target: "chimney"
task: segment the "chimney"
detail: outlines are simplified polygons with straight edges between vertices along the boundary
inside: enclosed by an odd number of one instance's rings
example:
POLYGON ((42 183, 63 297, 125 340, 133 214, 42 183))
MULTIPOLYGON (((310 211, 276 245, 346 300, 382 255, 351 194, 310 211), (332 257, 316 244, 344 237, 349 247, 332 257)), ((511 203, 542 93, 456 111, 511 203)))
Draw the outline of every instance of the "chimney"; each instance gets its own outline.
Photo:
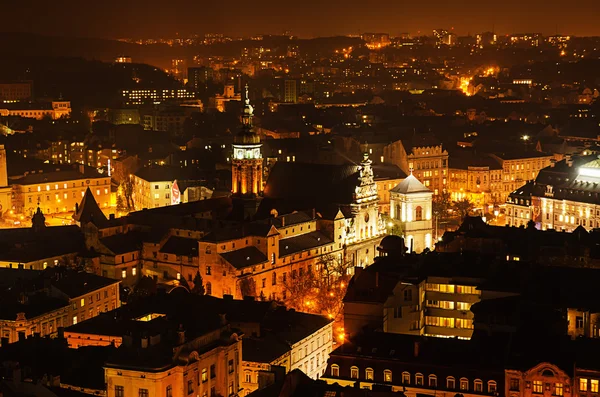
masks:
POLYGON ((110 214, 109 215, 109 220, 113 220, 115 219, 115 215, 116 214, 112 213, 110 214))
POLYGON ((419 341, 415 341, 414 344, 414 356, 416 359, 419 355, 420 343, 419 341))
POLYGON ((177 332, 178 338, 178 344, 180 344, 180 345, 185 343, 185 330, 182 324, 180 324, 177 332))
POLYGON ((227 323, 226 314, 219 314, 220 320, 221 325, 226 325, 227 323))

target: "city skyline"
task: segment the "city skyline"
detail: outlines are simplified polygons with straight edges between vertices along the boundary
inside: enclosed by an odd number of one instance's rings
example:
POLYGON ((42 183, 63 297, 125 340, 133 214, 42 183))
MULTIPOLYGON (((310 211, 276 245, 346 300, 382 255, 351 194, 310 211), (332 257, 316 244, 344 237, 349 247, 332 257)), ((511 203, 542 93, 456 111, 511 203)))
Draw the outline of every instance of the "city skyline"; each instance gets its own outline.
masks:
POLYGON ((290 31, 295 35, 305 38, 336 35, 357 34, 372 31, 388 32, 393 35, 408 32, 414 35, 429 34, 436 28, 453 28, 457 34, 464 35, 493 30, 501 34, 531 32, 585 36, 600 35, 600 29, 586 16, 600 12, 600 3, 590 0, 575 0, 571 2, 569 12, 565 12, 564 4, 544 2, 540 0, 505 1, 500 9, 498 2, 489 0, 465 0, 452 4, 439 0, 421 3, 384 1, 375 6, 356 1, 348 2, 343 5, 336 2, 319 2, 311 0, 292 6, 284 2, 264 1, 250 6, 238 0, 223 4, 198 4, 185 0, 174 2, 120 2, 108 0, 99 7, 92 7, 88 4, 66 0, 64 7, 58 8, 38 0, 26 4, 15 2, 7 5, 3 11, 6 18, 0 30, 4 32, 26 32, 50 35, 106 38, 184 36, 214 32, 237 36, 243 36, 290 31), (26 12, 28 19, 20 18, 26 12))

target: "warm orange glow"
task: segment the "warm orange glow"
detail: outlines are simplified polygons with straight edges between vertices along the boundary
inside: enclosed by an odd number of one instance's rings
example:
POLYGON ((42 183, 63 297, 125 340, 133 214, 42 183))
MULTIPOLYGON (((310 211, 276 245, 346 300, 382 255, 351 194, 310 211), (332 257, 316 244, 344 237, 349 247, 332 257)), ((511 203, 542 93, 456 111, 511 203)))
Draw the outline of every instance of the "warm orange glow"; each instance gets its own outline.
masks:
POLYGON ((470 84, 473 78, 474 77, 461 77, 460 80, 460 89, 465 95, 470 96, 472 95, 470 91, 470 84))

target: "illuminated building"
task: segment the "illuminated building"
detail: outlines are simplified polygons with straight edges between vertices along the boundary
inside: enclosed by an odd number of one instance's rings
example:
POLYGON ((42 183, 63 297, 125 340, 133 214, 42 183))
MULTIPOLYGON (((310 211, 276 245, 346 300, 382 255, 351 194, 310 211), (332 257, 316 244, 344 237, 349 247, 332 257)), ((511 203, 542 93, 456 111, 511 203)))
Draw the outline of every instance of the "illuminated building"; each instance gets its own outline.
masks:
POLYGON ((84 196, 87 189, 91 191, 102 208, 109 208, 111 201, 111 180, 110 176, 98 173, 96 169, 78 164, 60 167, 56 171, 46 172, 29 172, 22 176, 11 178, 10 182, 13 196, 11 207, 16 214, 27 214, 31 216, 38 205, 44 214, 68 213, 74 211, 84 196))
POLYGON ((449 396, 460 394, 466 397, 510 395, 504 393, 504 369, 501 350, 504 346, 495 346, 492 340, 475 343, 463 340, 424 337, 376 332, 354 338, 333 351, 325 375, 321 378, 330 384, 338 383, 343 386, 359 384, 361 389, 376 390, 379 385, 387 385, 392 391, 401 392, 408 396, 430 395, 449 396), (452 357, 450 365, 443 357, 452 357), (480 362, 486 362, 486 366, 482 367, 480 362))
POLYGON ((204 88, 208 82, 213 80, 213 69, 208 67, 192 67, 188 69, 188 84, 195 90, 193 91, 197 91, 201 88, 204 88))
POLYGON ((501 202, 505 201, 509 194, 519 187, 524 185, 527 181, 534 180, 542 169, 550 165, 553 156, 542 152, 522 150, 516 150, 508 152, 491 154, 492 158, 496 159, 500 164, 502 168, 502 189, 500 195, 501 202))
POLYGON ((253 109, 249 102, 248 93, 248 88, 246 85, 246 94, 245 103, 242 116, 242 130, 234 137, 232 164, 232 194, 238 196, 257 196, 262 193, 263 187, 263 169, 262 144, 259 136, 254 132, 252 123, 253 115, 253 109))
POLYGON ((456 44, 457 36, 453 33, 445 29, 436 29, 434 30, 433 31, 433 35, 436 39, 436 43, 438 46, 442 45, 446 45, 451 46, 456 44))
POLYGON ((116 308, 120 305, 118 281, 83 272, 79 272, 62 268, 49 268, 43 272, 38 272, 29 270, 7 269, 3 270, 5 276, 19 276, 23 281, 23 285, 14 286, 15 289, 22 290, 20 300, 14 302, 4 301, 3 306, 4 310, 0 316, 0 336, 9 343, 13 343, 36 334, 43 336, 56 336, 59 328, 69 326, 116 308), (6 316, 12 310, 14 317, 6 316), (47 287, 44 291, 43 285, 47 287))
POLYGON ((184 185, 188 178, 185 178, 181 169, 179 168, 164 166, 157 167, 146 167, 142 168, 132 175, 133 193, 133 199, 135 204, 135 208, 139 210, 146 208, 154 208, 178 204, 184 202, 180 185, 183 181, 184 185), (177 179, 181 180, 178 185, 177 179))
POLYGON ((492 32, 484 32, 480 34, 476 35, 477 45, 483 48, 492 45, 496 45, 497 43, 497 37, 496 33, 492 32))
POLYGON ((503 204, 505 195, 501 194, 504 186, 502 174, 502 168, 498 161, 488 156, 481 156, 470 152, 462 156, 458 154, 454 155, 449 158, 448 183, 448 191, 451 195, 451 199, 455 201, 466 199, 473 203, 476 208, 484 208, 484 206, 491 204, 503 204))
POLYGON ((123 102, 127 105, 154 104, 158 104, 169 101, 178 101, 190 99, 195 99, 195 94, 184 88, 162 89, 148 88, 150 89, 142 89, 122 90, 122 94, 123 102))
POLYGON ((409 251, 419 253, 426 249, 432 249, 432 198, 433 192, 416 179, 412 173, 390 191, 390 219, 394 222, 399 224, 401 229, 409 251))
POLYGON ((32 82, 0 82, 0 102, 13 102, 31 100, 32 98, 32 82))
POLYGON ((290 79, 286 79, 285 81, 284 79, 284 98, 283 98, 285 103, 297 103, 298 99, 297 84, 297 80, 290 79))
POLYGON ((187 72, 186 61, 183 59, 172 59, 171 64, 170 74, 172 75, 179 80, 183 81, 187 80, 187 72))
POLYGON ((385 47, 391 44, 390 38, 388 33, 365 33, 360 36, 370 50, 376 49, 380 49, 385 47))
POLYGON ((70 117, 71 111, 71 106, 69 101, 52 101, 49 107, 44 104, 39 105, 35 104, 27 105, 27 108, 23 108, 19 104, 15 104, 7 108, 0 108, 0 116, 18 116, 26 118, 33 118, 39 120, 43 119, 44 117, 48 117, 54 120, 62 118, 66 118, 70 117))
POLYGON ((132 57, 124 55, 125 56, 119 56, 115 58, 114 62, 117 63, 132 63, 132 57))
POLYGON ((226 84, 224 87, 224 91, 222 95, 217 95, 213 98, 210 98, 214 108, 221 112, 225 111, 226 102, 231 101, 241 101, 242 99, 241 93, 236 94, 234 88, 234 84, 226 84))
POLYGON ((541 33, 525 33, 521 34, 514 34, 509 36, 509 41, 511 45, 519 47, 538 47, 542 41, 543 37, 541 33))
POLYGON ((506 204, 506 225, 515 226, 527 225, 530 220, 534 222, 538 228, 573 231, 580 226, 589 231, 600 226, 600 203, 597 186, 600 179, 600 161, 594 155, 574 158, 568 158, 541 170, 535 179, 509 194, 506 204))
POLYGON ((148 130, 168 132, 172 135, 180 135, 183 133, 185 121, 189 118, 182 109, 171 111, 155 111, 142 115, 144 129, 148 130))
POLYGON ((419 134, 410 139, 402 139, 391 143, 384 148, 384 157, 386 161, 396 165, 407 174, 412 170, 415 177, 437 195, 447 188, 448 168, 448 152, 443 149, 441 142, 430 134, 419 134))

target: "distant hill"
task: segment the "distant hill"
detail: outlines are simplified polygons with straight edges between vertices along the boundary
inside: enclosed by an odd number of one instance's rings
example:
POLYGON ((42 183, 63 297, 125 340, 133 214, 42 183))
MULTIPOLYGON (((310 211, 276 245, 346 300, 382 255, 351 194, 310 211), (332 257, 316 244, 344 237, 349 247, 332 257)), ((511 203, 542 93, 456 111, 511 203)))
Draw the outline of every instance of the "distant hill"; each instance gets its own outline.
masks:
POLYGON ((132 57, 134 62, 151 64, 163 68, 168 66, 171 58, 183 55, 183 49, 161 44, 149 46, 143 46, 114 40, 90 38, 55 37, 24 33, 0 33, 0 60, 10 60, 16 57, 45 56, 82 57, 86 59, 92 59, 104 61, 113 61, 118 55, 127 55, 132 57))

